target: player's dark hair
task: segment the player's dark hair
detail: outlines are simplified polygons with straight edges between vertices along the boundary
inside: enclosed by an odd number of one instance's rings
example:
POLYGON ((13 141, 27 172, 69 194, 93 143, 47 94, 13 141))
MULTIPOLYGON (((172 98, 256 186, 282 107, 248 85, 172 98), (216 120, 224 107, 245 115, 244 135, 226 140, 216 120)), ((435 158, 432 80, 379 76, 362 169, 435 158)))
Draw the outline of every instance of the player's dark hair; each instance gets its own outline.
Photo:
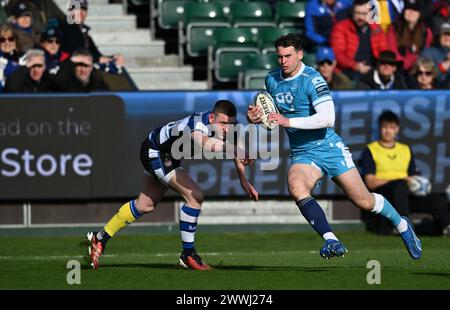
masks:
POLYGON ((80 48, 80 49, 75 50, 72 55, 72 57, 82 56, 85 57, 91 57, 89 58, 93 59, 93 55, 92 54, 88 49, 84 48, 80 48))
POLYGON ((285 48, 291 46, 293 46, 296 51, 298 51, 302 50, 302 40, 300 35, 299 34, 291 33, 286 34, 288 35, 280 36, 275 42, 275 48, 281 47, 285 48))
POLYGON ((354 0, 353 3, 353 7, 359 5, 357 6, 364 5, 370 2, 370 0, 354 0))
POLYGON ((394 123, 398 125, 400 124, 400 121, 398 115, 393 112, 389 110, 384 110, 381 114, 378 119, 378 125, 380 126, 384 123, 394 123))
POLYGON ((227 100, 218 100, 215 104, 213 109, 212 111, 214 114, 221 113, 226 115, 230 117, 234 117, 237 115, 237 111, 235 106, 231 101, 227 100))

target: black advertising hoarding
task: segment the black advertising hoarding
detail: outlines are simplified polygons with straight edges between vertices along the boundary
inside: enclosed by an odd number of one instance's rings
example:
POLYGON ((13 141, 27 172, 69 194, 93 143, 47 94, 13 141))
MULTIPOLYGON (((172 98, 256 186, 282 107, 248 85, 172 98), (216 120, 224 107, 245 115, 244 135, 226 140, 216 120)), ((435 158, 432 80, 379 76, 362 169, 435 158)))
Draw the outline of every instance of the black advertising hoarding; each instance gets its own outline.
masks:
POLYGON ((89 198, 94 197, 110 197, 110 193, 118 190, 118 184, 113 180, 123 175, 125 167, 116 164, 123 162, 124 155, 122 146, 124 129, 124 106, 122 101, 114 96, 98 96, 94 98, 89 96, 50 96, 28 97, 1 97, 0 109, 0 198, 5 199, 89 198))

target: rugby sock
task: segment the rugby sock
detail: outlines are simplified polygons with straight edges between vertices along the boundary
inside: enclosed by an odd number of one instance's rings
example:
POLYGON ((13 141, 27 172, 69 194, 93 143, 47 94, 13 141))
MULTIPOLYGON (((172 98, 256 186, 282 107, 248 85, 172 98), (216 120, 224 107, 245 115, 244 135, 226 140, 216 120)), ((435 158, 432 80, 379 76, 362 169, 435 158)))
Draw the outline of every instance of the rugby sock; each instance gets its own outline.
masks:
POLYGON ((396 228, 399 233, 406 231, 408 227, 406 220, 402 218, 392 205, 390 204, 388 200, 381 195, 376 193, 373 193, 375 200, 375 206, 371 212, 382 215, 390 221, 396 228))
POLYGON ((320 206, 317 202, 313 197, 310 196, 308 197, 296 202, 297 206, 298 206, 300 211, 305 218, 311 225, 318 234, 326 240, 330 239, 339 240, 334 234, 326 218, 325 214, 320 206))
POLYGON ((119 210, 103 228, 106 233, 112 238, 117 232, 131 223, 141 216, 141 215, 137 209, 135 203, 135 199, 123 204, 119 210))
POLYGON ((195 235, 197 225, 198 217, 200 213, 200 209, 196 209, 192 208, 185 204, 184 203, 180 209, 180 227, 183 251, 186 255, 190 255, 194 251, 194 247, 195 235))

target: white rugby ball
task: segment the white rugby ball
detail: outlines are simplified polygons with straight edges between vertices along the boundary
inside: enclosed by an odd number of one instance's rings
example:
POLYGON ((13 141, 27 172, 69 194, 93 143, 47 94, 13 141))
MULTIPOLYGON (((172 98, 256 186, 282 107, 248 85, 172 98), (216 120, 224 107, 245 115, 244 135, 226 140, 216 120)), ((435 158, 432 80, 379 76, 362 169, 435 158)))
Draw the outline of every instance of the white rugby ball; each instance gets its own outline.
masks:
POLYGON ((431 185, 430 180, 422 176, 414 176, 410 182, 408 182, 408 185, 409 189, 413 195, 421 197, 427 196, 431 191, 431 185))
POLYGON ((277 125, 277 123, 273 121, 269 122, 268 118, 269 114, 273 112, 278 113, 278 110, 275 104, 273 99, 269 93, 265 91, 261 91, 257 93, 256 93, 254 97, 253 96, 252 105, 255 106, 259 106, 262 111, 261 124, 264 128, 269 129, 274 129, 277 125))

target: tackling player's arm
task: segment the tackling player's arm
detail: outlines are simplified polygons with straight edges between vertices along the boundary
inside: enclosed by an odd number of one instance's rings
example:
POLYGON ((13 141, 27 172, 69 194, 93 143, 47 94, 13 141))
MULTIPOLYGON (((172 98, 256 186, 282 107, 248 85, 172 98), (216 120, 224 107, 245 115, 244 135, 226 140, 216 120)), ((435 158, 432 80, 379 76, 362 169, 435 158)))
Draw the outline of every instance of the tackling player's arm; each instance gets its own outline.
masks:
MULTIPOLYGON (((259 199, 259 195, 255 188, 253 186, 247 179, 245 169, 245 167, 241 160, 235 157, 234 161, 235 165, 239 178, 241 186, 246 193, 247 193, 249 197, 256 201, 260 200, 259 199)), ((235 146, 241 148, 239 149, 245 150, 245 146, 242 145, 242 141, 241 140, 236 138, 234 141, 236 142, 235 146)), ((253 162, 255 161, 251 159, 250 159, 248 154, 246 151, 246 157, 253 162)))
POLYGON ((191 136, 194 142, 198 145, 202 146, 203 150, 209 152, 221 152, 231 157, 233 157, 240 161, 244 166, 252 164, 255 160, 250 159, 246 151, 240 147, 231 144, 222 140, 213 137, 209 137, 201 131, 196 130, 191 132, 191 136))
POLYGON ((201 131, 194 131, 190 134, 195 144, 201 145, 204 150, 210 152, 223 152, 228 155, 234 156, 234 160, 237 172, 238 172, 240 182, 243 189, 248 195, 256 201, 258 200, 258 192, 254 188, 248 181, 246 177, 245 170, 245 166, 252 164, 255 160, 250 159, 246 151, 241 147, 223 141, 219 139, 213 137, 209 137, 201 131))
POLYGON ((258 193, 251 183, 247 180, 245 171, 245 167, 241 161, 239 159, 235 158, 234 160, 236 168, 239 178, 241 186, 246 193, 247 193, 249 197, 256 201, 260 200, 259 199, 259 195, 258 193))

